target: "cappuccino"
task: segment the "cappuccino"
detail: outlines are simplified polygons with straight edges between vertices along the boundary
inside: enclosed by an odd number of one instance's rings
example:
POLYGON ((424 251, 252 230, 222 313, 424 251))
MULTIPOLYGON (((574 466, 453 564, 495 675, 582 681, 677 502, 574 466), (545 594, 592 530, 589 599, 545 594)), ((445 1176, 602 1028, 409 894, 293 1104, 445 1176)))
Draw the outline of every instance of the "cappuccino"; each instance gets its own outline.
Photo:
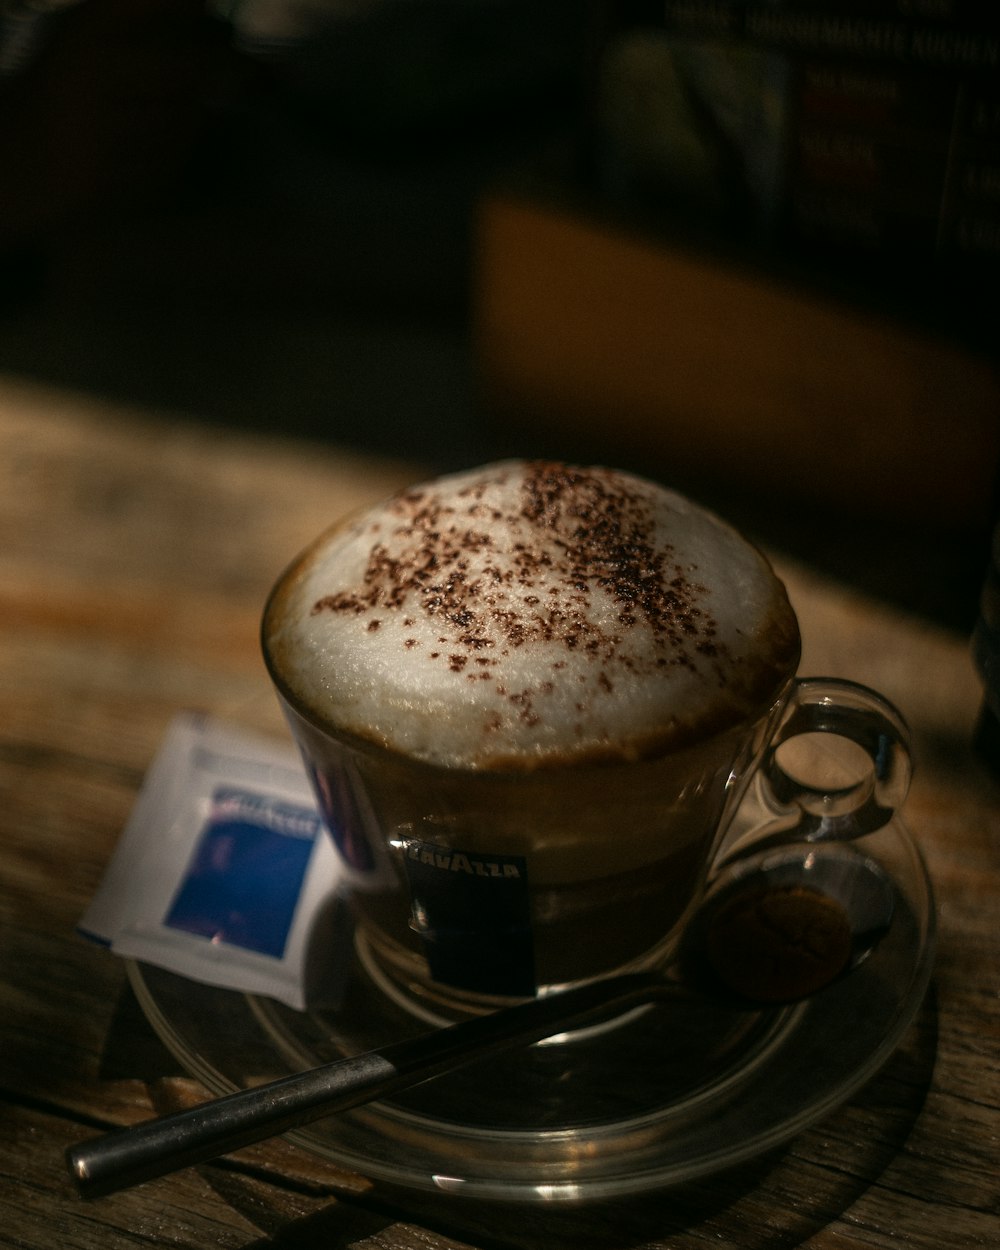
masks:
POLYGON ((289 568, 268 600, 263 626, 264 652, 333 834, 357 876, 356 901, 366 943, 382 967, 410 985, 420 978, 488 995, 520 995, 645 960, 670 936, 697 890, 736 790, 755 764, 798 664, 799 632, 783 586, 760 551, 714 515, 652 482, 616 470, 509 460, 411 488, 328 531, 289 568))

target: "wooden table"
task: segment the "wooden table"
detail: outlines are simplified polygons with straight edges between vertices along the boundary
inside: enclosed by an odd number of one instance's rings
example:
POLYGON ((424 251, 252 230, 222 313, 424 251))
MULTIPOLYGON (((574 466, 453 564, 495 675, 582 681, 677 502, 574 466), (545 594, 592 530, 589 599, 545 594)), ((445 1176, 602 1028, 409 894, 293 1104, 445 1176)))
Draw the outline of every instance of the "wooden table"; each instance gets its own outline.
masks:
POLYGON ((155 1108, 202 1096, 157 1041, 129 993, 119 959, 77 937, 74 927, 101 877, 152 758, 175 711, 194 706, 254 729, 285 733, 257 652, 258 613, 267 588, 288 557, 334 516, 420 474, 421 468, 190 426, 5 379, 0 381, 0 779, 0 986, 0 1245, 68 1250, 142 1246, 443 1248, 459 1246, 768 1247, 852 1250, 1000 1246, 1000 1117, 997 886, 1000 870, 999 789, 968 747, 980 697, 964 639, 865 600, 805 569, 780 562, 802 622, 806 671, 849 676, 878 687, 901 707, 914 728, 918 768, 904 816, 928 858, 939 901, 939 952, 931 993, 895 1056, 858 1096, 777 1154, 700 1185, 588 1209, 519 1209, 409 1194, 344 1173, 281 1141, 87 1204, 74 1194, 63 1168, 63 1149, 103 1128, 142 1120, 155 1108))

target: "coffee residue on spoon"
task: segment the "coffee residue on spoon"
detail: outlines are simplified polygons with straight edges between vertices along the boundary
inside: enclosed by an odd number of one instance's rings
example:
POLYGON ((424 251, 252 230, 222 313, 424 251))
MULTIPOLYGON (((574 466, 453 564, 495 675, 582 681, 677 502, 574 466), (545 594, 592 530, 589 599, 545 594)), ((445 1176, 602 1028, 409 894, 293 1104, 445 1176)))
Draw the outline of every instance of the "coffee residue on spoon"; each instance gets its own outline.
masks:
POLYGON ((809 996, 835 980, 847 967, 852 954, 852 931, 849 917, 842 904, 814 887, 798 885, 764 887, 731 899, 712 920, 705 936, 705 954, 713 972, 725 986, 743 998, 766 1004, 789 1002, 809 996))

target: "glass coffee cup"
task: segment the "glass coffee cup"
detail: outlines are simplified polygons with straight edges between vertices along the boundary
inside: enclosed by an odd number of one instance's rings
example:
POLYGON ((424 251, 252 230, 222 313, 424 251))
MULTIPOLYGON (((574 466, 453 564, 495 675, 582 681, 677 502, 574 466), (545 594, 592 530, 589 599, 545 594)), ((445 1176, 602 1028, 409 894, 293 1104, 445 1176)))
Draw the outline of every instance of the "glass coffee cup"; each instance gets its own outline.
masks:
MULTIPOLYGON (((796 681, 800 635, 783 586, 762 554, 720 519, 656 484, 612 470, 513 460, 425 483, 331 528, 285 570, 266 604, 262 628, 264 657, 324 816, 345 865, 359 957, 374 980, 399 1003, 429 1019, 453 1019, 598 977, 664 965, 707 885, 733 815, 777 735, 817 727, 808 711, 811 686, 796 681)), ((836 684, 825 683, 822 700, 839 734, 867 743, 881 705, 855 688, 839 703, 836 684)))

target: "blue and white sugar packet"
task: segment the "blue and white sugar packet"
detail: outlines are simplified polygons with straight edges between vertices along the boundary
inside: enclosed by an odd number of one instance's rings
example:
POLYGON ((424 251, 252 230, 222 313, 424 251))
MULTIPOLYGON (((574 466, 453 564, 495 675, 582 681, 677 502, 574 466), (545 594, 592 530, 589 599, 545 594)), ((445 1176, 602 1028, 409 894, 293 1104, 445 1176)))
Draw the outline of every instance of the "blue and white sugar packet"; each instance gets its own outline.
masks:
POLYGON ((153 763, 99 889, 79 924, 81 932, 121 955, 147 962, 208 984, 275 998, 296 1009, 333 1000, 347 936, 338 935, 344 870, 331 838, 326 835, 297 749, 191 713, 175 718, 153 763))

